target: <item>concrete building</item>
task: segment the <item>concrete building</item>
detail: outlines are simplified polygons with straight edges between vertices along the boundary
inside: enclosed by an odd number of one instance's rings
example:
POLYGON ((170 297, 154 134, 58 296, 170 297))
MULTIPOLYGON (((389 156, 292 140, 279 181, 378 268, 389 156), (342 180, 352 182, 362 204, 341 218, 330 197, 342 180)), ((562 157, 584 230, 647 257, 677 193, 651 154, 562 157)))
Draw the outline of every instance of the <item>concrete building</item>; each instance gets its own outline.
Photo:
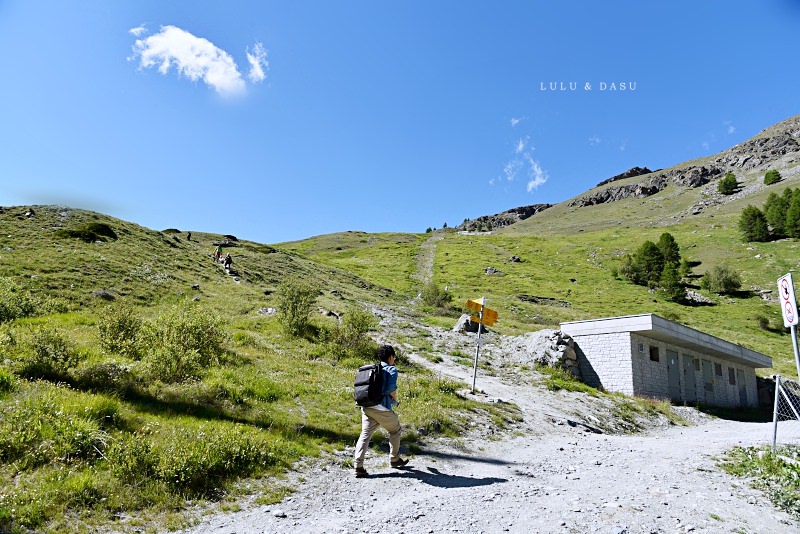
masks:
POLYGON ((755 368, 772 368, 772 359, 765 355, 652 314, 626 316, 561 323, 561 330, 573 338, 583 379, 588 385, 626 394, 670 399, 676 402, 697 403, 716 406, 758 406, 758 401, 755 368))

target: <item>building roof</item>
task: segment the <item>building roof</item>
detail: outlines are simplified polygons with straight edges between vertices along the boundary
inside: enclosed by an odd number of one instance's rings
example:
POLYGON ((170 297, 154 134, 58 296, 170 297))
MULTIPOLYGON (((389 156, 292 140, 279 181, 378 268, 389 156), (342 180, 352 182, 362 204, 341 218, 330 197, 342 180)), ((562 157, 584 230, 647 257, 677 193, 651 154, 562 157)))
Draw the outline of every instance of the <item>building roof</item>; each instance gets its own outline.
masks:
POLYGON ((602 334, 632 332, 677 346, 686 348, 752 367, 765 368, 772 368, 772 358, 766 355, 652 314, 642 314, 560 323, 561 330, 572 337, 602 334))

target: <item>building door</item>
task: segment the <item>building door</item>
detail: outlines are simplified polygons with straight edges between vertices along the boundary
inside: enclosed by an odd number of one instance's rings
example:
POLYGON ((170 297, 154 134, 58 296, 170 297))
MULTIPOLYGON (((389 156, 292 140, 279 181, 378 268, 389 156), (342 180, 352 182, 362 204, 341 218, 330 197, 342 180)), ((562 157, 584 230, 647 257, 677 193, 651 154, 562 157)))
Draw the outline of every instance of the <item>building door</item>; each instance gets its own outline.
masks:
POLYGON ((685 399, 687 403, 697 403, 696 381, 696 377, 694 365, 694 358, 686 354, 683 354, 683 364, 685 392, 685 399))
POLYGON ((713 371, 712 362, 707 360, 702 360, 702 370, 704 386, 704 401, 708 404, 714 404, 715 402, 713 380, 713 371))
POLYGON ((667 359, 668 381, 670 398, 674 401, 678 402, 682 401, 680 383, 680 368, 678 358, 678 353, 667 349, 666 353, 667 359))
POLYGON ((748 400, 746 383, 745 374, 741 369, 736 369, 736 378, 739 392, 740 406, 744 407, 748 406, 748 400))

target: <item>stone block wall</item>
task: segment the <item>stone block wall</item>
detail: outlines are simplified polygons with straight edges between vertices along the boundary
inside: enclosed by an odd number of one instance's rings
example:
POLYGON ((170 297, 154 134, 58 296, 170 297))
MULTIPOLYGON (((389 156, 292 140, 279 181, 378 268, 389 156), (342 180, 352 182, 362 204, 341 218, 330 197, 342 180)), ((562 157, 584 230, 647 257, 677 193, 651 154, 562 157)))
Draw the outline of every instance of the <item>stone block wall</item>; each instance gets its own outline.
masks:
POLYGON ((631 351, 631 335, 627 333, 619 333, 601 334, 582 336, 574 336, 573 339, 580 369, 584 382, 591 386, 632 395, 634 394, 633 385, 633 375, 630 355, 631 351))

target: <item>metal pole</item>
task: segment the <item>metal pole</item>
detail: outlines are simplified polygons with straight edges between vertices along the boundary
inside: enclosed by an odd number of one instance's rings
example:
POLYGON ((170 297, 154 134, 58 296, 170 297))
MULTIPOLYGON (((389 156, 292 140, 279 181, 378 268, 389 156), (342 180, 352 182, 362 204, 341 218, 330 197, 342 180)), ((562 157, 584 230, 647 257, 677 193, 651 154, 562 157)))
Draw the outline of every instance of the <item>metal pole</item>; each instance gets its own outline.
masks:
POLYGON ((472 392, 474 395, 475 389, 478 361, 481 342, 481 335, 483 327, 483 312, 486 302, 486 298, 482 297, 481 309, 479 316, 478 337, 475 356, 474 365, 472 385, 471 394, 472 392))
POLYGON ((796 329, 796 325, 791 325, 791 337, 792 339, 795 358, 797 371, 798 375, 798 381, 800 381, 800 353, 798 349, 797 333, 796 329))
POLYGON ((779 401, 780 391, 780 375, 776 375, 775 392, 774 406, 773 417, 773 430, 772 451, 774 455, 776 452, 776 440, 777 434, 778 412, 779 401))

